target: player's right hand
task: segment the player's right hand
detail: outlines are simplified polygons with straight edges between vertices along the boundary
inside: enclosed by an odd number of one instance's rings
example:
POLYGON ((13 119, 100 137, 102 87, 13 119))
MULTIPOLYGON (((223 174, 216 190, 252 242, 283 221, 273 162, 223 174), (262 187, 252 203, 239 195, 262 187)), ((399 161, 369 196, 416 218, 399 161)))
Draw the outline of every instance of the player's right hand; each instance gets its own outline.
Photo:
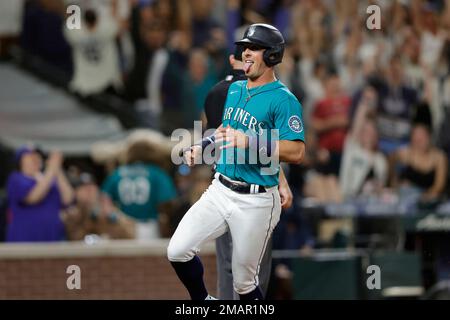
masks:
POLYGON ((188 150, 184 152, 184 160, 186 164, 190 167, 194 166, 195 164, 200 163, 199 160, 201 160, 202 153, 202 149, 201 146, 196 145, 194 146, 193 146, 188 150))

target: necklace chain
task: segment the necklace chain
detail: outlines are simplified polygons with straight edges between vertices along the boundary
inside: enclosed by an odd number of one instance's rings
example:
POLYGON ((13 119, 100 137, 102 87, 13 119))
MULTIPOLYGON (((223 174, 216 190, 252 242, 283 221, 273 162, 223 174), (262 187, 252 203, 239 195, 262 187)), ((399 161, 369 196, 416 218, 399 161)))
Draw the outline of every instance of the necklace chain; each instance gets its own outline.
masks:
POLYGON ((253 94, 253 95, 251 94, 249 90, 248 85, 246 85, 247 95, 248 95, 246 99, 248 101, 254 96, 258 93, 263 86, 262 85, 260 86, 259 87, 253 94))

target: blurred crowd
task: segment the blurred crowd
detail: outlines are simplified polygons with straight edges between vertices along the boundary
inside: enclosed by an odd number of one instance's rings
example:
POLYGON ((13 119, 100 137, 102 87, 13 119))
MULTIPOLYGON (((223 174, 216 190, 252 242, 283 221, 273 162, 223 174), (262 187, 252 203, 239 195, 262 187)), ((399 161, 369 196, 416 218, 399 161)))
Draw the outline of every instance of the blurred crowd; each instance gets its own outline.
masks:
POLYGON ((234 41, 248 24, 256 22, 270 22, 282 31, 287 41, 284 60, 277 70, 277 75, 296 95, 302 103, 307 133, 308 150, 302 194, 320 203, 340 202, 360 194, 381 194, 386 187, 397 188, 404 184, 424 190, 424 200, 433 200, 442 196, 446 189, 447 157, 450 150, 446 124, 450 102, 449 54, 450 3, 444 0, 365 1, 321 1, 317 0, 285 1, 258 0, 250 1, 210 1, 136 0, 74 1, 82 7, 82 28, 70 30, 65 25, 65 2, 58 0, 34 0, 25 2, 24 19, 21 41, 23 48, 71 72, 70 89, 83 97, 108 92, 128 101, 136 110, 146 110, 153 128, 167 135, 177 128, 192 128, 195 120, 201 120, 204 102, 209 89, 229 72, 228 54, 234 51, 234 41), (381 30, 368 30, 366 7, 372 4, 380 5, 381 30))
POLYGON ((53 151, 47 152, 30 143, 22 146, 15 151, 14 160, 15 168, 8 177, 6 185, 7 204, 6 215, 7 227, 5 241, 10 242, 40 242, 69 240, 84 241, 91 244, 104 239, 129 239, 148 240, 170 237, 187 209, 195 203, 210 183, 212 169, 204 165, 194 169, 184 165, 176 167, 170 164, 171 144, 158 132, 141 129, 133 132, 124 141, 114 142, 99 142, 92 148, 92 157, 95 162, 89 161, 74 162, 69 159, 65 161, 61 152, 53 151))
POLYGON ((145 110, 153 133, 141 135, 115 146, 114 152, 104 146, 95 150, 92 157, 104 170, 99 174, 90 168, 63 165, 60 153, 41 154, 34 146, 24 146, 16 152, 17 171, 11 174, 7 186, 10 226, 6 240, 23 239, 26 230, 30 241, 80 240, 91 234, 113 238, 130 238, 147 239, 170 236, 182 215, 206 188, 211 178, 211 168, 204 166, 192 169, 171 164, 167 138, 175 128, 192 128, 194 120, 201 120, 207 92, 229 73, 228 57, 234 50, 234 42, 250 23, 264 22, 274 24, 283 34, 287 42, 283 62, 276 67, 277 77, 289 87, 302 104, 306 134, 307 156, 304 164, 286 166, 287 177, 295 198, 293 208, 284 214, 274 236, 275 246, 286 249, 315 247, 316 241, 301 213, 305 207, 333 205, 334 210, 351 206, 376 210, 403 210, 408 213, 418 208, 438 208, 448 197, 448 164, 450 149, 450 0, 398 0, 394 1, 320 0, 105 0, 97 1, 29 0, 24 2, 22 27, 19 42, 24 51, 37 56, 70 75, 70 91, 81 98, 107 93, 125 101, 136 110, 145 110), (82 7, 82 29, 66 28, 68 2, 82 7), (381 29, 368 30, 366 7, 376 3, 381 9, 381 29), (45 215, 49 216, 36 221, 20 218, 30 211, 45 215), (38 224, 48 233, 37 232, 38 224))

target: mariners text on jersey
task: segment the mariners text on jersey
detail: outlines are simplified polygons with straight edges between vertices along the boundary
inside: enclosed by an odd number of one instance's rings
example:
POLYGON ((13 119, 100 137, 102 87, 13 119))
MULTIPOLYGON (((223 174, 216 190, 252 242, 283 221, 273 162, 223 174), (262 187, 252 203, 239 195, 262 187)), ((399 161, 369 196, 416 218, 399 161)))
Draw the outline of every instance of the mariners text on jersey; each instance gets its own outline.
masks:
MULTIPOLYGON (((304 129, 302 117, 302 107, 297 99, 284 84, 278 80, 255 88, 247 89, 247 80, 237 81, 230 85, 224 110, 222 123, 224 127, 229 126, 235 129, 243 130, 248 135, 262 135, 277 129, 277 136, 271 139, 284 140, 297 140, 304 141, 304 129)), ((261 169, 268 165, 259 163, 241 163, 236 160, 248 154, 248 150, 232 148, 223 150, 215 170, 234 180, 266 186, 274 186, 278 184, 278 165, 276 171, 271 174, 261 174, 261 169)))

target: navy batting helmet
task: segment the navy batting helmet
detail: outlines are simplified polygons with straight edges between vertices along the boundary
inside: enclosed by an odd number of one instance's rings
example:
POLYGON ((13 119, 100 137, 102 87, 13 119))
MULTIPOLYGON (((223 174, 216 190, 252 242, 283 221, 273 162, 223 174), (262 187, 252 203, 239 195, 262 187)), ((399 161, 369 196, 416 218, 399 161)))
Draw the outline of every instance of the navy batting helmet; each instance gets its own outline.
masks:
POLYGON ((250 25, 248 29, 245 32, 243 38, 235 43, 238 45, 243 46, 246 44, 255 44, 267 49, 264 52, 263 59, 267 66, 271 67, 281 62, 284 54, 285 42, 283 37, 280 31, 276 28, 268 24, 259 23, 250 25))

